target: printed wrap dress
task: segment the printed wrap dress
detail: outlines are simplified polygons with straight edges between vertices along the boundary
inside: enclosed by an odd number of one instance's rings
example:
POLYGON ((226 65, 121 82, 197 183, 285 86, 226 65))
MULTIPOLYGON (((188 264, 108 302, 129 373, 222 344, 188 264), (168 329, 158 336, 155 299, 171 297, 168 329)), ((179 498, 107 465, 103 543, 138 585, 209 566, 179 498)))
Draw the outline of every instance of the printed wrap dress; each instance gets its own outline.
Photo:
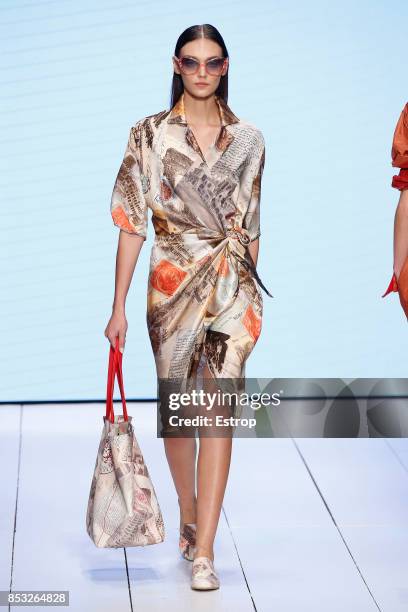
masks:
POLYGON ((131 234, 147 237, 149 208, 155 233, 150 259, 147 293, 147 327, 155 360, 158 378, 194 378, 207 362, 212 378, 244 378, 245 363, 261 333, 263 309, 261 288, 273 297, 261 282, 246 245, 260 236, 260 212, 261 182, 265 161, 265 143, 261 131, 254 125, 237 117, 221 97, 215 96, 222 124, 216 142, 203 154, 186 120, 183 93, 173 108, 140 119, 131 128, 123 159, 114 185, 110 208, 114 225, 131 234))
MULTIPOLYGON (((400 169, 398 174, 393 176, 391 186, 400 191, 408 189, 408 101, 401 112, 394 131, 391 149, 392 166, 400 169)), ((408 257, 404 263, 400 273, 398 282, 394 271, 390 282, 382 298, 393 292, 398 292, 402 307, 408 319, 408 257)))

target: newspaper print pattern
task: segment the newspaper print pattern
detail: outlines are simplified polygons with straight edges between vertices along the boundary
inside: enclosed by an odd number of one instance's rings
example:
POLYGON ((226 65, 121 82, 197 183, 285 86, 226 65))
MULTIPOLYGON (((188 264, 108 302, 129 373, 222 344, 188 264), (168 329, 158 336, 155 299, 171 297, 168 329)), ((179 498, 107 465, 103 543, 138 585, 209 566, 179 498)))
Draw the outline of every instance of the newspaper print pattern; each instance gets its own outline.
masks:
POLYGON ((163 542, 165 535, 164 523, 157 497, 133 429, 131 416, 128 417, 128 422, 124 421, 123 415, 115 415, 113 423, 104 417, 104 425, 97 455, 88 501, 86 520, 87 533, 97 547, 116 548, 130 546, 143 546, 163 542))
POLYGON ((265 162, 265 143, 261 131, 254 125, 238 118, 222 98, 215 96, 222 124, 216 142, 203 154, 186 119, 183 93, 171 110, 165 110, 141 119, 131 128, 123 159, 114 185, 110 208, 114 224, 125 232, 147 238, 149 208, 155 237, 151 253, 147 292, 147 324, 158 377, 194 377, 206 360, 213 378, 232 378, 245 376, 245 363, 261 333, 263 308, 263 299, 259 284, 267 291, 254 270, 244 263, 249 258, 245 242, 256 240, 260 235, 260 214, 261 180, 265 162))

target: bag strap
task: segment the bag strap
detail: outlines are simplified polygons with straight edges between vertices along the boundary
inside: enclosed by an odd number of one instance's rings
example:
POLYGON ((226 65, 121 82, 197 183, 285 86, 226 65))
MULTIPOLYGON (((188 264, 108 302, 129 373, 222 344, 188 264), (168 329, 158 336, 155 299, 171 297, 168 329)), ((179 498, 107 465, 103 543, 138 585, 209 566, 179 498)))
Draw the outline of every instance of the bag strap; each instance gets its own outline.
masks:
POLYGON ((114 391, 115 375, 117 376, 121 397, 123 409, 124 420, 128 422, 128 415, 126 405, 125 395, 123 382, 122 361, 123 355, 119 350, 119 336, 116 339, 116 346, 115 350, 110 344, 107 386, 106 403, 106 417, 110 422, 114 423, 113 395, 114 391))

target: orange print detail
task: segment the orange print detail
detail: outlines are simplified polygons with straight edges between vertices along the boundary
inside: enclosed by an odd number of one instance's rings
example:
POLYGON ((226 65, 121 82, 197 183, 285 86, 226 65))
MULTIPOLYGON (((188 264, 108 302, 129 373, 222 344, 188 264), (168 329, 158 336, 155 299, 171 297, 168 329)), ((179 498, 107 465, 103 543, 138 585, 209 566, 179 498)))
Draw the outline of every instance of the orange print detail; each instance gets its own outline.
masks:
POLYGON ((131 225, 125 212, 120 206, 118 206, 112 210, 112 217, 114 221, 114 223, 121 227, 122 228, 131 232, 134 232, 134 227, 131 225))
POLYGON ((161 260, 153 270, 150 279, 150 285, 157 290, 170 296, 173 295, 176 290, 182 282, 187 273, 167 260, 161 260))
POLYGON ((220 151, 225 151, 231 143, 233 139, 233 136, 226 130, 224 126, 221 130, 216 142, 216 148, 220 151))
POLYGON ((253 339, 256 341, 260 335, 261 329, 261 319, 255 313, 251 305, 248 305, 244 315, 243 322, 244 325, 253 339))
POLYGON ((227 258, 223 255, 220 262, 218 269, 219 275, 224 277, 228 276, 229 270, 229 266, 227 258))

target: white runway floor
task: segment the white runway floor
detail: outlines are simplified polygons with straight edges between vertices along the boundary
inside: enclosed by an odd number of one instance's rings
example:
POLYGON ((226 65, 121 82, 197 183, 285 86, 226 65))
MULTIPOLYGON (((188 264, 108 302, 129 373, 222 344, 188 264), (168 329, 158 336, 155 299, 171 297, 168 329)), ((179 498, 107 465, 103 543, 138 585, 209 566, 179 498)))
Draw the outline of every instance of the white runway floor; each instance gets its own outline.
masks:
POLYGON ((234 439, 231 470, 215 545, 215 566, 221 580, 221 590, 201 593, 190 590, 191 563, 178 556, 178 506, 161 439, 156 438, 156 404, 129 404, 128 408, 162 508, 166 531, 165 543, 141 548, 113 549, 97 549, 85 531, 86 505, 102 427, 103 405, 10 406, 0 407, 1 500, 0 553, 1 590, 70 590, 70 610, 77 612, 188 612, 251 612, 347 612, 408 611, 408 439, 234 439))

